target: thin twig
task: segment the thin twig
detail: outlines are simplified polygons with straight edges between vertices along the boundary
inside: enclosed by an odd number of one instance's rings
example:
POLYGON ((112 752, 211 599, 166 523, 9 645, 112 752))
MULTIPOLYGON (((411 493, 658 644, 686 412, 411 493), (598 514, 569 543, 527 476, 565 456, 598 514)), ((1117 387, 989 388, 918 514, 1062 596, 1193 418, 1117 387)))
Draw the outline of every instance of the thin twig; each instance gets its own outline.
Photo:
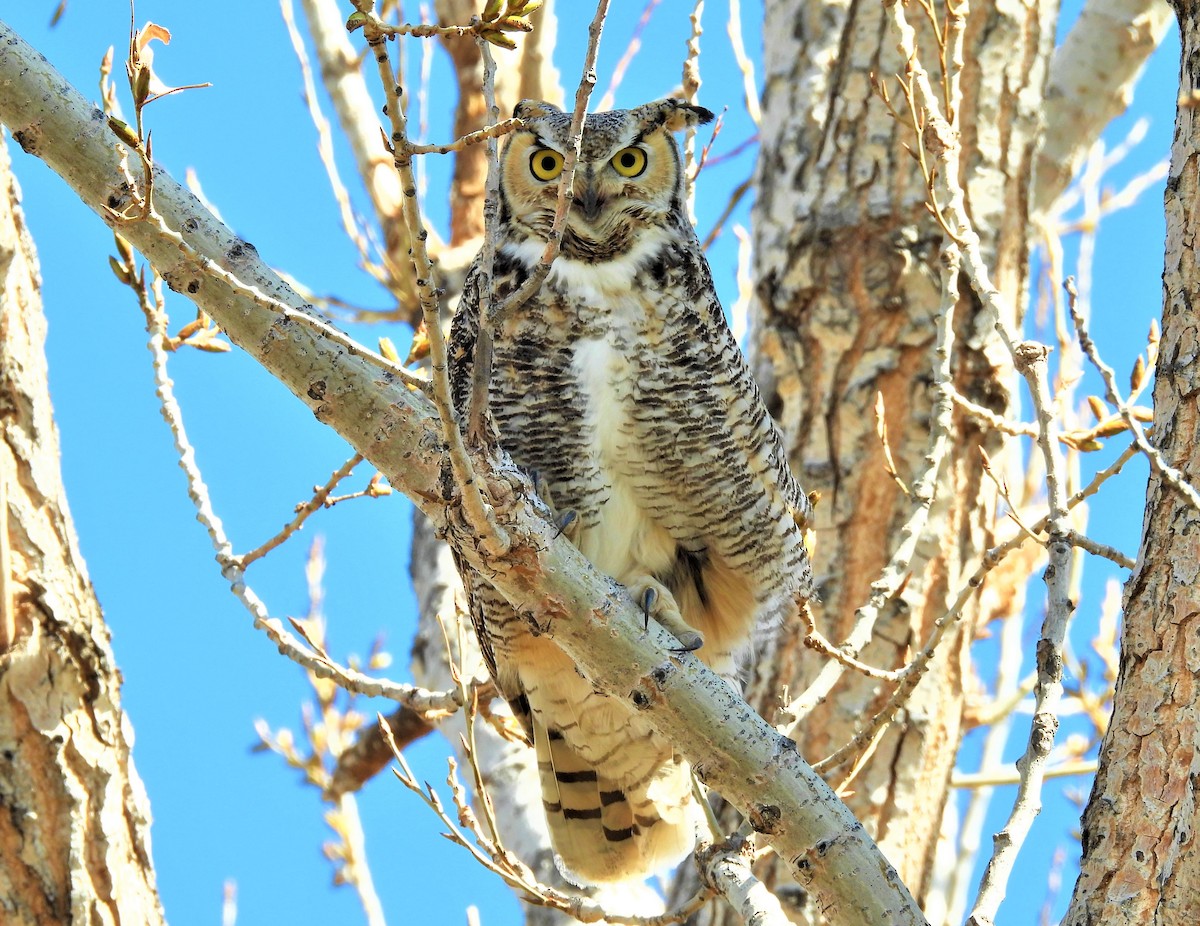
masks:
POLYGON ((484 499, 454 413, 449 382, 447 348, 440 320, 440 291, 433 284, 433 267, 426 245, 427 236, 417 200, 405 111, 400 98, 402 88, 396 83, 385 36, 395 34, 373 13, 366 16, 365 36, 376 61, 391 126, 390 140, 395 167, 400 177, 403 195, 402 212, 411 243, 411 258, 415 269, 419 303, 430 346, 431 393, 438 415, 451 469, 460 492, 463 510, 486 555, 493 558, 503 555, 509 548, 510 538, 497 522, 492 508, 484 499))
POLYGON ((983 422, 993 429, 1012 436, 1019 436, 1032 437, 1036 435, 1036 424, 1012 421, 973 401, 951 386, 949 391, 954 403, 973 417, 983 422))
POLYGON ((1033 342, 1018 342, 1010 328, 1009 314, 983 260, 980 241, 969 216, 959 178, 960 148, 952 110, 948 106, 946 118, 939 111, 939 101, 918 56, 914 31, 906 19, 902 4, 894 3, 891 9, 910 83, 906 93, 914 113, 914 126, 922 126, 920 150, 929 152, 941 165, 936 175, 928 174, 931 211, 961 248, 968 277, 1031 392, 1038 421, 1038 444, 1044 457, 1049 505, 1049 564, 1046 569, 1047 611, 1038 650, 1039 681, 1036 690, 1036 711, 1026 752, 1018 764, 1024 774, 1009 821, 995 840, 995 850, 987 866, 968 924, 991 923, 1002 898, 1016 853, 1040 807, 1042 775, 1058 723, 1054 712, 1062 693, 1062 648, 1071 611, 1069 522, 1064 465, 1058 445, 1059 424, 1053 414, 1045 360, 1049 348, 1033 342), (942 190, 945 206, 938 205, 937 190, 942 190), (921 116, 915 115, 919 93, 921 116))
MULTIPOLYGON (((1031 673, 1027 679, 1018 679, 1024 654, 1024 623, 1014 614, 1004 619, 999 636, 999 650, 994 663, 996 670, 994 697, 989 703, 990 713, 986 716, 973 715, 972 719, 977 727, 986 727, 979 758, 979 769, 1000 767, 1014 721, 1012 714, 1034 688, 1037 673, 1031 673)), ((970 892, 975 886, 975 864, 979 857, 983 831, 995 792, 993 788, 982 787, 971 790, 965 810, 962 814, 956 841, 958 851, 956 861, 948 874, 944 895, 947 899, 948 914, 944 922, 959 923, 964 918, 970 892)))
POLYGON ((746 179, 733 190, 725 207, 702 243, 702 249, 706 251, 719 236, 725 224, 737 206, 749 191, 753 182, 753 177, 746 179))
POLYGON ((1090 553, 1107 559, 1126 569, 1131 570, 1136 567, 1136 561, 1132 558, 1110 546, 1098 542, 1076 531, 1072 530, 1067 533, 1067 540, 1073 546, 1081 548, 1090 553))
POLYGON ((370 865, 367 859, 365 838, 356 799, 349 793, 341 793, 334 799, 334 811, 337 815, 339 833, 342 837, 342 844, 338 847, 342 850, 340 878, 352 885, 359 899, 368 926, 386 926, 386 919, 380 899, 373 882, 370 865))
MULTIPOLYGON (((524 123, 516 117, 501 121, 497 121, 483 128, 460 137, 453 142, 444 144, 413 144, 408 147, 412 155, 434 154, 444 154, 462 151, 468 147, 486 141, 491 141, 522 127, 524 123)), ((498 119, 498 110, 494 102, 494 84, 495 64, 491 57, 490 44, 481 39, 477 39, 482 49, 486 51, 485 61, 491 60, 493 103, 486 108, 493 119, 498 119)), ((485 76, 485 89, 487 85, 485 76)))
POLYGON ((362 455, 356 453, 343 464, 331 477, 324 486, 317 489, 311 499, 297 507, 295 517, 275 535, 257 548, 238 557, 239 565, 243 570, 250 564, 276 548, 298 531, 308 517, 325 505, 334 488, 344 479, 348 477, 355 467, 364 460, 362 455))
POLYGON ((343 229, 359 253, 361 264, 374 279, 387 286, 386 271, 375 264, 371 256, 367 238, 362 229, 350 201, 350 197, 337 167, 330 124, 321 109, 307 52, 295 20, 292 0, 280 0, 281 12, 292 44, 293 50, 301 69, 305 100, 311 120, 318 136, 318 153, 338 207, 343 229))
POLYGON ((877 391, 874 409, 876 430, 876 434, 879 439, 883 455, 884 469, 904 494, 911 497, 912 492, 898 473, 892 453, 889 440, 886 419, 886 409, 882 391, 877 391))
POLYGON ((1114 370, 1102 360, 1088 330, 1087 324, 1082 315, 1077 309, 1076 301, 1078 294, 1071 277, 1063 284, 1068 294, 1068 305, 1082 349, 1103 378, 1108 402, 1116 408, 1128 427, 1138 448, 1147 458, 1154 473, 1179 491, 1196 510, 1200 511, 1200 494, 1189 484, 1181 473, 1164 460, 1160 451, 1149 442, 1140 423, 1127 402, 1121 397, 1114 370))
MULTIPOLYGON (((467 414, 467 437, 474 445, 482 445, 485 437, 484 424, 490 404, 489 396, 493 361, 493 337, 491 325, 483 322, 490 317, 493 294, 492 282, 499 225, 499 167, 498 146, 494 137, 486 139, 487 171, 485 185, 484 214, 484 238, 476 269, 479 298, 478 315, 479 322, 472 361, 472 382, 467 414)), ((483 62, 483 91, 487 117, 494 120, 498 118, 499 112, 495 96, 496 65, 487 42, 477 39, 483 62)))
POLYGON ((393 747, 393 755, 399 768, 393 770, 398 780, 421 799, 437 816, 446 830, 444 834, 450 841, 463 848, 483 867, 496 874, 530 903, 559 910, 584 923, 606 922, 618 926, 665 926, 685 922, 713 897, 712 889, 704 886, 697 894, 675 909, 656 916, 621 915, 608 910, 598 901, 590 897, 566 894, 540 882, 525 864, 490 841, 480 830, 457 775, 457 765, 452 758, 448 760, 450 770, 447 778, 458 819, 452 818, 443 802, 431 785, 423 784, 416 778, 403 753, 396 747, 385 721, 379 716, 384 739, 393 747))
MULTIPOLYGON (((973 773, 954 773, 950 780, 950 786, 956 788, 978 788, 1019 784, 1021 779, 1021 773, 1016 768, 973 773)), ((1043 773, 1045 779, 1073 776, 1091 775, 1096 772, 1098 765, 1097 760, 1078 760, 1046 768, 1043 773)))
MULTIPOLYGON (((958 593, 946 612, 937 619, 921 649, 903 671, 898 686, 880 711, 857 731, 854 737, 836 752, 813 766, 816 770, 824 772, 850 761, 871 741, 880 727, 889 723, 921 678, 936 650, 937 645, 947 630, 957 622, 968 601, 975 595, 987 576, 1004 558, 1029 540, 1030 534, 1020 530, 1003 542, 985 552, 974 572, 960 588, 958 593)), ((1087 486, 1073 494, 1067 501, 1067 508, 1071 509, 1095 494, 1105 482, 1119 473, 1125 464, 1138 453, 1135 445, 1130 447, 1107 468, 1096 474, 1087 486)), ((819 676, 803 696, 787 708, 788 713, 806 716, 823 690, 817 686, 823 679, 819 676)), ((1035 533, 1044 530, 1050 521, 1047 514, 1029 529, 1035 533)))
POLYGON ((740 0, 730 0, 727 30, 735 60, 743 79, 744 104, 747 114, 756 127, 760 125, 762 116, 753 60, 747 54, 741 28, 741 19, 740 0))
POLYGON ((423 714, 436 716, 455 712, 461 705, 458 692, 434 692, 415 686, 372 677, 336 663, 325 654, 303 644, 276 619, 271 617, 264 603, 245 582, 244 573, 212 505, 207 486, 201 474, 183 423, 182 413, 174 396, 173 384, 167 372, 167 360, 165 319, 146 293, 145 287, 134 285, 139 294, 139 304, 144 314, 161 413, 171 430, 181 468, 185 473, 189 496, 196 510, 197 518, 208 533, 218 563, 234 594, 254 618, 254 626, 266 633, 281 653, 318 677, 330 679, 345 690, 369 696, 381 696, 402 703, 423 714))
MULTIPOLYGON (((699 65, 700 41, 703 32, 702 23, 704 0, 694 0, 693 10, 690 16, 691 31, 687 44, 687 49, 682 74, 682 96, 689 103, 696 103, 701 82, 699 65)), ((689 219, 694 226, 697 219, 694 211, 695 193, 695 144, 696 130, 694 126, 689 126, 684 134, 683 146, 683 164, 686 181, 686 201, 689 219)))
POLYGON ((642 13, 632 32, 629 42, 617 63, 613 68, 609 84, 597 105, 598 110, 603 111, 611 109, 615 102, 615 95, 623 80, 628 67, 642 46, 642 36, 656 8, 662 0, 646 0, 642 13))
POLYGON ((1048 347, 1026 341, 1016 355, 1017 368, 1028 382, 1039 429, 1037 441, 1045 464, 1047 496, 1050 512, 1047 519, 1049 561, 1043 576, 1047 589, 1047 607, 1037 651, 1038 680, 1035 689, 1034 715, 1025 752, 1016 764, 1020 774, 1016 797, 1007 822, 994 839, 994 851, 986 866, 975 903, 966 923, 975 926, 992 923, 1005 893, 1017 854, 1041 808, 1042 784, 1058 725, 1057 709, 1062 697, 1063 650, 1069 620, 1074 608, 1070 593, 1071 527, 1066 489, 1064 463, 1057 441, 1058 423, 1053 411, 1046 360, 1048 347))

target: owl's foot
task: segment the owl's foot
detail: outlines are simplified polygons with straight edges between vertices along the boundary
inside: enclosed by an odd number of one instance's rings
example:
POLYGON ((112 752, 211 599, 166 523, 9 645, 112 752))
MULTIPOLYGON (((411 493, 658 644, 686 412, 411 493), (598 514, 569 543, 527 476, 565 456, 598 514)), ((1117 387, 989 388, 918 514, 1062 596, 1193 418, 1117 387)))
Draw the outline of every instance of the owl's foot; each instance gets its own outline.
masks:
POLYGON ((535 491, 551 512, 553 521, 557 527, 560 535, 564 536, 573 544, 577 546, 582 525, 577 513, 573 508, 560 511, 556 508, 548 483, 542 478, 538 470, 530 468, 525 471, 533 483, 535 491))
POLYGON ((645 618, 647 629, 651 618, 676 638, 681 646, 672 648, 672 652, 679 653, 693 652, 704 645, 704 637, 684 620, 670 591, 661 583, 651 577, 641 577, 632 581, 627 587, 632 597, 641 605, 645 618))
POLYGON ((564 536, 573 544, 577 546, 582 522, 579 520, 577 512, 573 509, 569 509, 563 512, 556 512, 556 522, 560 535, 564 536))

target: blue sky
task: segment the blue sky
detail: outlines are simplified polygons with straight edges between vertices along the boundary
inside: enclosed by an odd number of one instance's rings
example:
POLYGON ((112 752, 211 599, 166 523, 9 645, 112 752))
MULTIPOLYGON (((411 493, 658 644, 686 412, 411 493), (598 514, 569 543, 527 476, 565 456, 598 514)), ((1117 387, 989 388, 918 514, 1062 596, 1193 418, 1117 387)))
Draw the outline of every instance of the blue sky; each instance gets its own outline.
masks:
MULTIPOLYGON (((279 656, 228 592, 190 507, 168 433, 159 417, 140 311, 106 265, 112 236, 43 165, 10 146, 43 269, 52 393, 61 432, 64 474, 84 556, 111 628, 137 744, 134 756, 152 801, 154 857, 168 919, 178 926, 218 923, 224 881, 237 880, 240 922, 359 922, 360 910, 350 890, 333 888, 320 846, 328 837, 317 795, 272 756, 250 754, 256 718, 295 727, 308 690, 300 670, 279 656)), ((342 234, 301 95, 301 77, 275 3, 140 1, 136 22, 155 21, 172 29, 172 45, 157 52, 156 67, 170 84, 210 81, 214 87, 163 100, 148 109, 157 158, 177 177, 194 166, 208 197, 268 261, 319 291, 384 308, 384 296, 356 265, 356 255, 342 234)), ((256 546, 290 517, 291 510, 350 455, 349 449, 253 362, 235 352, 219 356, 182 350, 170 366, 191 436, 220 514, 239 551, 256 546)), ((410 516, 407 504, 396 497, 343 504, 312 519, 303 534, 253 568, 249 578, 276 617, 305 612, 304 557, 313 535, 324 536, 328 562, 325 608, 335 655, 362 654, 382 630, 402 678, 415 619, 407 572, 410 516)), ((392 923, 461 923, 468 902, 481 906, 483 924, 518 923, 518 905, 506 889, 439 836, 435 819, 387 775, 367 786, 360 799, 375 880, 392 923)), ((1095 326, 1101 348, 1124 371, 1161 304, 1162 189, 1155 189, 1137 209, 1110 219, 1097 251, 1095 326)), ((125 0, 72 0, 60 26, 47 29, 54 1, 13 4, 2 15, 87 95, 96 97, 98 65, 109 44, 121 55, 129 19, 125 0)), ((667 94, 678 83, 691 2, 663 0, 617 99, 626 106, 667 94)), ((702 104, 730 112, 714 153, 730 150, 753 133, 741 110, 741 80, 728 51, 725 4, 709 2, 705 17, 702 104)), ((1153 61, 1133 107, 1152 120, 1149 135, 1132 160, 1113 174, 1116 186, 1166 153, 1170 144, 1178 53, 1172 37, 1153 61)), ((1077 821, 1077 811, 1057 800, 1038 823, 1037 844, 1012 883, 1033 885, 1002 907, 1000 923, 1028 922, 1044 897, 1044 857, 1077 821)), ((1096 508, 1093 534, 1135 554, 1145 473, 1139 470, 1096 508)), ((702 234, 753 166, 753 150, 704 172, 696 205, 702 234)), ((570 88, 579 72, 589 4, 565 4, 556 60, 570 88)), ((643 3, 617 0, 604 35, 598 94, 627 44, 643 3)), ((409 750, 416 771, 430 780, 444 779, 446 744, 435 735, 409 750)), ((735 250, 729 233, 709 256, 726 305, 733 302, 735 250)), ((1099 604, 1105 569, 1089 569, 1080 627, 1099 604)), ((758 57, 761 4, 742 4, 747 47, 758 57)), ((368 344, 384 333, 403 345, 409 334, 399 326, 353 329, 368 344)), ((448 137, 448 103, 431 107, 431 137, 448 137)), ((189 304, 171 295, 167 306, 176 328, 193 315, 189 304)), ((444 226, 445 208, 430 198, 431 219, 444 226)), ((359 489, 369 473, 365 466, 348 485, 359 489)), ((1113 128, 1113 138, 1125 135, 1132 115, 1113 128)), ((353 167, 341 149, 344 176, 353 167)))

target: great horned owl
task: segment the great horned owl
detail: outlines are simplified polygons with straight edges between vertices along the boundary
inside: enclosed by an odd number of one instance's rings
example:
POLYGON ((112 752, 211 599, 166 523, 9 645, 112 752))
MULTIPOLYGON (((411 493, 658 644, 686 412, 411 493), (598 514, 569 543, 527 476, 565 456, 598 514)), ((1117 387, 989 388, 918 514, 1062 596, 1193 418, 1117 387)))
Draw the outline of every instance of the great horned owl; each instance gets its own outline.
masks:
MULTIPOLYGON (((558 258, 540 291, 494 331, 494 368, 490 409, 504 449, 536 478, 556 510, 575 513, 568 535, 598 570, 617 580, 658 621, 717 672, 733 680, 757 624, 793 614, 812 590, 803 535, 811 505, 788 469, 784 446, 727 324, 685 205, 685 175, 672 132, 712 120, 709 110, 670 98, 633 109, 587 115, 571 207, 558 258)), ((531 628, 482 577, 467 574, 471 613, 489 669, 535 745, 551 839, 563 874, 576 882, 605 883, 642 878, 685 857, 695 842, 695 811, 688 767, 669 744, 619 700, 595 689, 570 658, 531 628)), ((570 116, 548 103, 524 101, 513 114, 525 123, 508 139, 500 165, 500 232, 493 273, 493 306, 519 287, 538 262, 555 213, 558 181, 568 146, 570 116)), ((451 369, 455 404, 461 418, 468 402, 482 278, 477 265, 470 270, 452 330, 451 369)))

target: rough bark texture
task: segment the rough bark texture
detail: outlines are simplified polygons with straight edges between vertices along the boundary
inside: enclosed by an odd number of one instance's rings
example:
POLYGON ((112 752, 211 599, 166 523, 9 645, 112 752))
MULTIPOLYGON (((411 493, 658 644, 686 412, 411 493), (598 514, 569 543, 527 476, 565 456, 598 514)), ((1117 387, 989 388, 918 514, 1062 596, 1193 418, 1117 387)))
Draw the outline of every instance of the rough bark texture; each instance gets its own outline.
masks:
MULTIPOLYGON (((1084 818, 1081 872, 1064 926, 1117 926, 1123 924, 1186 926, 1200 922, 1200 843, 1197 839, 1197 784, 1200 780, 1200 757, 1197 706, 1200 701, 1200 514, 1175 488, 1151 475, 1138 564, 1125 589, 1121 659, 1112 719, 1101 750, 1100 766, 1084 818)), ((1200 117, 1193 106, 1179 107, 1165 200, 1167 226, 1162 337, 1156 371, 1153 437, 1166 462, 1180 470, 1191 486, 1200 486, 1200 321, 1194 301, 1200 273, 1195 246, 1200 230, 1200 181, 1200 117)), ((1182 33, 1181 100, 1200 90, 1200 11, 1194 3, 1176 3, 1182 33)))
MULTIPOLYGON (((886 561, 911 504, 885 470, 873 412, 876 394, 882 392, 891 444, 900 475, 910 483, 921 472, 930 412, 929 382, 935 317, 939 304, 941 233, 928 215, 919 172, 903 146, 917 146, 910 126, 891 118, 870 85, 871 73, 885 79, 903 71, 887 12, 879 4, 767 0, 764 114, 755 225, 758 311, 753 334, 760 380, 774 398, 773 410, 791 442, 793 466, 806 490, 818 490, 815 569, 823 602, 816 610, 819 627, 834 641, 844 638, 886 561)), ((1050 0, 973 5, 966 24, 962 108, 964 183, 995 281, 1012 306, 1019 306, 1026 275, 1026 233, 1032 161, 1041 130, 1039 112, 1057 8, 1050 0)), ((849 803, 919 898, 926 886, 959 739, 966 647, 982 610, 978 602, 965 616, 966 630, 945 641, 935 665, 855 780, 849 803)), ((960 420, 925 535, 905 586, 881 616, 863 658, 876 666, 899 667, 930 628, 990 540, 996 499, 981 470, 976 445, 997 452, 999 439, 960 420)), ((958 342, 954 377, 959 390, 1000 412, 1009 411, 1011 375, 1007 357, 991 338, 972 298, 963 298, 956 311, 958 342)), ((878 709, 889 689, 849 672, 802 727, 802 752, 812 761, 832 752, 878 709)), ((807 654, 789 685, 795 697, 825 661, 807 654)), ((926 29, 922 48, 925 65, 937 80, 937 52, 926 29)), ((919 11, 910 6, 909 19, 920 31, 919 11)), ((904 106, 893 81, 890 95, 904 106)))
POLYGON ((21 214, 7 151, 0 141, 0 435, 0 531, 8 531, 0 568, 4 625, 15 633, 0 643, 0 921, 15 926, 55 924, 157 924, 163 921, 150 855, 148 802, 131 760, 132 731, 119 703, 119 676, 110 649, 109 636, 78 551, 61 481, 57 432, 51 414, 43 349, 45 330, 36 257, 21 214))

